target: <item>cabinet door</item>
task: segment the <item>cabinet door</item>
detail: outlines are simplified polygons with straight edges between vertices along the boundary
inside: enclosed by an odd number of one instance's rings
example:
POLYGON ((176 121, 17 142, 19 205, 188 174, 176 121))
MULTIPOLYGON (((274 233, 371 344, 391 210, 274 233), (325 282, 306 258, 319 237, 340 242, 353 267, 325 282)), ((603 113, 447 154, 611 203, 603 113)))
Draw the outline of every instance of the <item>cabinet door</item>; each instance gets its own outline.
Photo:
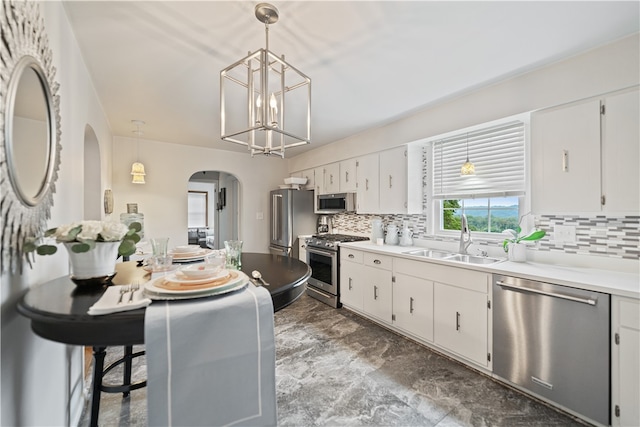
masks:
POLYGON ((356 159, 349 159, 340 162, 340 166, 339 170, 340 174, 340 192, 357 192, 356 179, 356 159))
POLYGON ((394 325, 418 337, 428 341, 433 341, 433 289, 434 285, 432 281, 427 280, 403 274, 396 273, 393 288, 393 311, 394 325))
POLYGON ((331 194, 340 192, 340 163, 333 163, 324 166, 324 194, 331 194))
POLYGON ((531 135, 532 169, 532 209, 537 213, 588 212, 597 212, 601 210, 600 197, 601 193, 600 150, 600 100, 592 100, 578 104, 537 112, 532 115, 531 135))
POLYGON ((363 272, 362 276, 364 281, 363 292, 364 296, 363 301, 363 311, 368 314, 386 323, 391 324, 392 320, 392 275, 391 271, 379 269, 373 267, 363 266, 363 272))
POLYGON ((357 162, 357 213, 377 213, 379 204, 379 184, 378 180, 379 170, 379 155, 376 153, 359 158, 357 162))
POLYGON ((341 261, 340 284, 340 300, 343 305, 360 310, 363 309, 363 281, 362 273, 363 265, 358 263, 342 260, 341 261))
POLYGON ((324 184, 325 171, 325 167, 321 166, 314 169, 314 175, 315 195, 326 194, 324 184))
POLYGON ((611 383, 612 387, 612 426, 640 426, 640 409, 638 403, 640 399, 640 348, 640 301, 634 299, 624 298, 613 296, 612 301, 612 359, 611 363, 612 369, 611 383))
POLYGON ((640 92, 636 90, 605 98, 604 102, 605 108, 603 119, 603 193, 605 200, 604 211, 614 213, 637 213, 640 209, 640 181, 638 177, 638 160, 640 156, 640 128, 638 121, 640 114, 640 92))
POLYGON ((467 290, 439 283, 434 283, 434 339, 435 343, 482 366, 488 366, 488 321, 487 294, 467 290))
POLYGON ((306 190, 314 190, 315 188, 315 176, 314 169, 308 169, 301 172, 300 173, 300 177, 306 178, 307 180, 306 184, 302 187, 306 190))
POLYGON ((405 213, 407 206, 407 196, 408 192, 407 185, 407 152, 404 146, 389 150, 387 150, 380 153, 379 162, 379 176, 380 194, 379 198, 380 212, 385 213, 405 213))

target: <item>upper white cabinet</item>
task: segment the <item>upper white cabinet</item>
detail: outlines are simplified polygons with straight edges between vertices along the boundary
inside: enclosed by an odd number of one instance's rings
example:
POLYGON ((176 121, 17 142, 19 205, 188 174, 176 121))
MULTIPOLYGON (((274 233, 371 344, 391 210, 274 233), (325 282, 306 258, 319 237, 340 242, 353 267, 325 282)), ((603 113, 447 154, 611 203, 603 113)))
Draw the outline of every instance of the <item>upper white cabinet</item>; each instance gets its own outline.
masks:
POLYGON ((340 163, 336 162, 323 166, 323 175, 324 184, 322 192, 318 194, 332 194, 342 192, 340 188, 340 163))
POLYGON ((357 158, 341 161, 339 169, 340 177, 340 192, 356 192, 357 190, 356 172, 357 158))
POLYGON ((635 90, 587 100, 533 113, 531 123, 532 183, 532 206, 535 213, 591 212, 632 213, 640 212, 640 185, 637 174, 637 163, 640 153, 640 132, 638 122, 640 111, 639 91, 635 90))
POLYGON ((379 206, 379 183, 378 179, 379 173, 379 153, 375 153, 361 157, 357 161, 357 213, 377 213, 379 206))
POLYGON ((612 399, 611 404, 612 414, 611 418, 613 426, 640 426, 640 377, 640 301, 634 299, 612 296, 612 326, 611 363, 612 373, 611 377, 612 399))
POLYGON ((315 170, 313 169, 308 169, 301 171, 292 173, 291 176, 294 177, 299 177, 306 178, 307 180, 304 186, 301 187, 302 189, 307 190, 314 190, 315 188, 315 170))
POLYGON ((357 163, 357 175, 358 213, 411 214, 422 212, 422 147, 415 145, 407 145, 361 157, 357 163))
POLYGON ((325 166, 321 166, 314 169, 314 174, 315 178, 314 183, 315 196, 321 194, 325 194, 325 166))

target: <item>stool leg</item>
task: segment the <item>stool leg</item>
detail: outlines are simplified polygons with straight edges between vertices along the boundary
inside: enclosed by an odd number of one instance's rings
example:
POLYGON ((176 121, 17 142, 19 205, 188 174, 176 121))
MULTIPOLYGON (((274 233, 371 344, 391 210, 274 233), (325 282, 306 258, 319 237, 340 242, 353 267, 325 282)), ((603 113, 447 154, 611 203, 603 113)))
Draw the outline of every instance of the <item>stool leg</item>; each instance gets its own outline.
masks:
MULTIPOLYGON (((132 346, 124 346, 124 360, 125 358, 124 367, 124 372, 123 385, 131 385, 132 363, 132 355, 133 353, 132 346)), ((130 391, 123 392, 123 397, 127 397, 130 395, 130 391)))
POLYGON ((98 419, 103 372, 104 366, 104 361, 106 353, 106 347, 93 347, 94 369, 93 375, 92 396, 91 410, 90 427, 98 427, 98 419))

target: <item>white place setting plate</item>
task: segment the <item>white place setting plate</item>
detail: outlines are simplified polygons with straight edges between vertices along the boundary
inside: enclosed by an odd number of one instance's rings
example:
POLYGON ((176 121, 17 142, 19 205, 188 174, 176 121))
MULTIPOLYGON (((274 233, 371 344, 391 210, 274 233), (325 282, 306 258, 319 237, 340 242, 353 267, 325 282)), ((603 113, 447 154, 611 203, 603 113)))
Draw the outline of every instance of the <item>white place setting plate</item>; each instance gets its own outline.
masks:
MULTIPOLYGON (((213 286, 203 289, 200 285, 195 289, 190 289, 189 285, 184 286, 183 289, 167 289, 158 286, 164 282, 168 282, 167 276, 157 278, 145 283, 144 287, 145 295, 154 300, 171 300, 197 298, 223 294, 244 288, 249 282, 249 278, 243 272, 237 271, 231 272, 235 277, 219 284, 215 284, 215 280, 207 279, 213 286)), ((193 286, 197 287, 190 281, 185 282, 184 280, 178 283, 188 283, 193 286)))
POLYGON ((229 275, 229 271, 225 269, 216 272, 211 274, 205 277, 197 278, 188 276, 184 274, 179 270, 173 274, 165 276, 164 277, 165 280, 170 283, 187 283, 193 285, 203 284, 211 282, 219 279, 229 275))
POLYGON ((200 249, 202 250, 186 253, 182 253, 170 252, 173 256, 173 263, 190 262, 204 259, 204 257, 213 251, 210 249, 200 249))

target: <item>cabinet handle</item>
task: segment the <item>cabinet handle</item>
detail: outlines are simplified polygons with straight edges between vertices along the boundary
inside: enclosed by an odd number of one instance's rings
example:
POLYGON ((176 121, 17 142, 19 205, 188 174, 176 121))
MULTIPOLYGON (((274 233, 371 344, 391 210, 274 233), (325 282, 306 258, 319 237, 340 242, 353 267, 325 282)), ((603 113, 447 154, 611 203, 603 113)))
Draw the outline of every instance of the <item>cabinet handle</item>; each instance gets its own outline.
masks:
POLYGON ((345 182, 349 182, 349 173, 347 170, 345 173, 345 182))
POLYGON ((568 172, 568 150, 563 150, 562 153, 562 171, 564 172, 568 172))
POLYGON ((381 264, 381 261, 377 259, 376 258, 373 262, 378 265, 381 264))
POLYGON ((354 255, 353 254, 349 254, 348 257, 348 258, 353 259, 354 257, 354 255))
POLYGON ((378 295, 377 294, 377 286, 374 285, 374 300, 377 300, 378 295))
POLYGON ((365 188, 368 192, 369 188, 369 182, 368 178, 366 179, 365 180, 365 188))
POLYGON ((413 305, 414 300, 411 296, 410 299, 410 313, 412 314, 414 310, 413 305))
POLYGON ((330 183, 332 186, 333 182, 333 174, 330 174, 330 183))
POLYGON ((389 188, 392 188, 392 177, 393 176, 389 175, 389 188))
POLYGON ((352 290, 352 279, 353 278, 349 277, 349 284, 348 286, 349 290, 352 290))
POLYGON ((458 312, 456 312, 456 331, 459 331, 460 329, 460 313, 458 312))

